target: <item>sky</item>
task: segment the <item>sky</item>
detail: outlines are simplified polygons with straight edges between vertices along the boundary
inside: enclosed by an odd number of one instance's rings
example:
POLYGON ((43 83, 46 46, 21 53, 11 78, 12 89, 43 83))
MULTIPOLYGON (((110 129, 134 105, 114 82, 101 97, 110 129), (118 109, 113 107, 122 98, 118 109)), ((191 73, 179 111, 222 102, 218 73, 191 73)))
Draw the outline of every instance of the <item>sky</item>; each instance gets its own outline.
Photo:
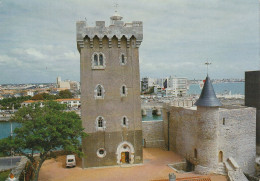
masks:
POLYGON ((88 26, 94 26, 96 21, 106 21, 106 27, 110 22, 110 17, 114 14, 116 1, 119 5, 118 12, 125 22, 143 21, 143 27, 144 39, 139 49, 140 71, 141 77, 163 77, 170 76, 185 77, 189 79, 205 79, 207 69, 204 62, 208 61, 212 63, 209 67, 209 74, 212 79, 233 78, 244 78, 244 71, 260 70, 259 51, 259 0, 253 0, 137 0, 120 0, 114 1, 103 0, 0 0, 0 84, 17 83, 40 83, 55 82, 57 76, 61 76, 62 80, 68 79, 80 81, 80 59, 76 44, 76 21, 87 20, 88 26))

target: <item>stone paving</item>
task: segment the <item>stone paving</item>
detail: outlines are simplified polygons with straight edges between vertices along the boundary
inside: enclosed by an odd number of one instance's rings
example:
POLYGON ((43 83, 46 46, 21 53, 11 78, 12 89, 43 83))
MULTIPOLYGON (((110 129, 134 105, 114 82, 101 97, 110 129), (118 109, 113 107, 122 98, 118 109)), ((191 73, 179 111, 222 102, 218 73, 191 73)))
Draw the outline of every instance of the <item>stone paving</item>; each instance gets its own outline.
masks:
MULTIPOLYGON (((168 174, 174 172, 178 178, 193 177, 200 176, 192 173, 177 173, 166 165, 175 162, 179 162, 183 159, 181 157, 173 152, 169 151, 165 151, 157 148, 143 148, 144 159, 144 163, 142 165, 138 165, 130 167, 117 167, 97 168, 81 169, 81 161, 77 158, 77 167, 73 168, 65 168, 65 156, 61 156, 55 159, 51 159, 44 162, 40 172, 39 181, 96 181, 144 181, 164 179, 168 179, 168 174)), ((209 175, 212 181, 227 181, 226 176, 214 175, 209 175)))
POLYGON ((0 158, 0 171, 2 170, 6 170, 14 168, 16 166, 16 162, 17 164, 21 159, 21 157, 20 156, 16 156, 14 157, 6 157, 0 158))

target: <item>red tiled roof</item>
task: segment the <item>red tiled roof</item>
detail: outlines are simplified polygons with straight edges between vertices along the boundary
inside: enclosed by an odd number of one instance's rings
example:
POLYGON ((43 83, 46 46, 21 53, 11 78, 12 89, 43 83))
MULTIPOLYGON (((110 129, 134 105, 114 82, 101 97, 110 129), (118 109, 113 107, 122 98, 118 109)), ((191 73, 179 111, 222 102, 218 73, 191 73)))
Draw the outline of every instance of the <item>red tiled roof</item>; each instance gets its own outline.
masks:
POLYGON ((73 98, 69 99, 59 99, 55 100, 60 102, 61 101, 73 101, 77 100, 80 101, 80 98, 73 98))
MULTIPOLYGON (((212 180, 208 177, 200 176, 202 177, 190 177, 180 178, 176 178, 176 181, 210 181, 212 180)), ((160 180, 152 180, 155 181, 169 181, 169 179, 162 179, 160 180)))
MULTIPOLYGON (((56 101, 60 102, 63 101, 80 101, 80 98, 73 98, 69 99, 58 99, 53 101, 56 101)), ((23 102, 24 103, 32 103, 39 102, 48 101, 46 100, 28 100, 23 102)))

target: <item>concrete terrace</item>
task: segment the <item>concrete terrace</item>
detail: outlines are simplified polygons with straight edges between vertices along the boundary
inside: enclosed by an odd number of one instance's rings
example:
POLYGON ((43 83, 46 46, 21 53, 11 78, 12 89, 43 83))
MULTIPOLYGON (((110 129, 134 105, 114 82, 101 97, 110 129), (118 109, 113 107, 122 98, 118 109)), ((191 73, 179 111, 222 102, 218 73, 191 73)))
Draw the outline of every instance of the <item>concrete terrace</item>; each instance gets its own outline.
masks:
MULTIPOLYGON (((120 166, 101 168, 97 168, 81 169, 81 161, 77 159, 77 167, 73 168, 65 168, 65 156, 61 156, 56 158, 45 161, 41 169, 40 174, 39 181, 89 181, 87 180, 96 181, 134 181, 141 181, 160 180, 164 180, 168 178, 168 174, 173 172, 177 175, 177 179, 182 178, 188 178, 190 177, 197 178, 201 176, 193 173, 176 173, 174 170, 167 166, 169 164, 182 161, 181 157, 173 152, 169 151, 165 151, 161 149, 155 148, 143 148, 144 164, 130 167, 118 167, 120 166)), ((209 178, 213 181, 227 181, 226 176, 214 175, 208 175, 207 178, 209 178)))

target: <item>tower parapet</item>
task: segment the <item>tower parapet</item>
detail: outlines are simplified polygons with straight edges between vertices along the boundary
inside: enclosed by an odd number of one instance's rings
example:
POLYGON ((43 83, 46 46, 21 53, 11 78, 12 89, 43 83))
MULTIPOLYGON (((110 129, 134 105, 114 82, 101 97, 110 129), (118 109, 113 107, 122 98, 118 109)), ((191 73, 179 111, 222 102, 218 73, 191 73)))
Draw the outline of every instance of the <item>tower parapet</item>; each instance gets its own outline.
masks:
POLYGON ((143 25, 142 21, 132 21, 132 23, 124 23, 124 21, 121 21, 122 17, 120 15, 116 14, 109 19, 111 19, 111 23, 107 28, 105 25, 105 21, 96 21, 96 26, 94 27, 89 27, 86 22, 87 21, 79 21, 76 23, 77 39, 77 46, 80 53, 81 48, 84 48, 84 40, 85 42, 88 38, 89 39, 90 47, 93 48, 93 41, 94 37, 98 37, 100 42, 100 46, 102 46, 102 40, 105 36, 106 37, 108 38, 109 48, 111 48, 111 42, 113 37, 115 36, 118 40, 118 45, 120 48, 120 43, 123 36, 126 38, 127 42, 127 48, 131 47, 130 46, 130 41, 133 37, 135 40, 135 47, 139 47, 143 39, 143 25))

